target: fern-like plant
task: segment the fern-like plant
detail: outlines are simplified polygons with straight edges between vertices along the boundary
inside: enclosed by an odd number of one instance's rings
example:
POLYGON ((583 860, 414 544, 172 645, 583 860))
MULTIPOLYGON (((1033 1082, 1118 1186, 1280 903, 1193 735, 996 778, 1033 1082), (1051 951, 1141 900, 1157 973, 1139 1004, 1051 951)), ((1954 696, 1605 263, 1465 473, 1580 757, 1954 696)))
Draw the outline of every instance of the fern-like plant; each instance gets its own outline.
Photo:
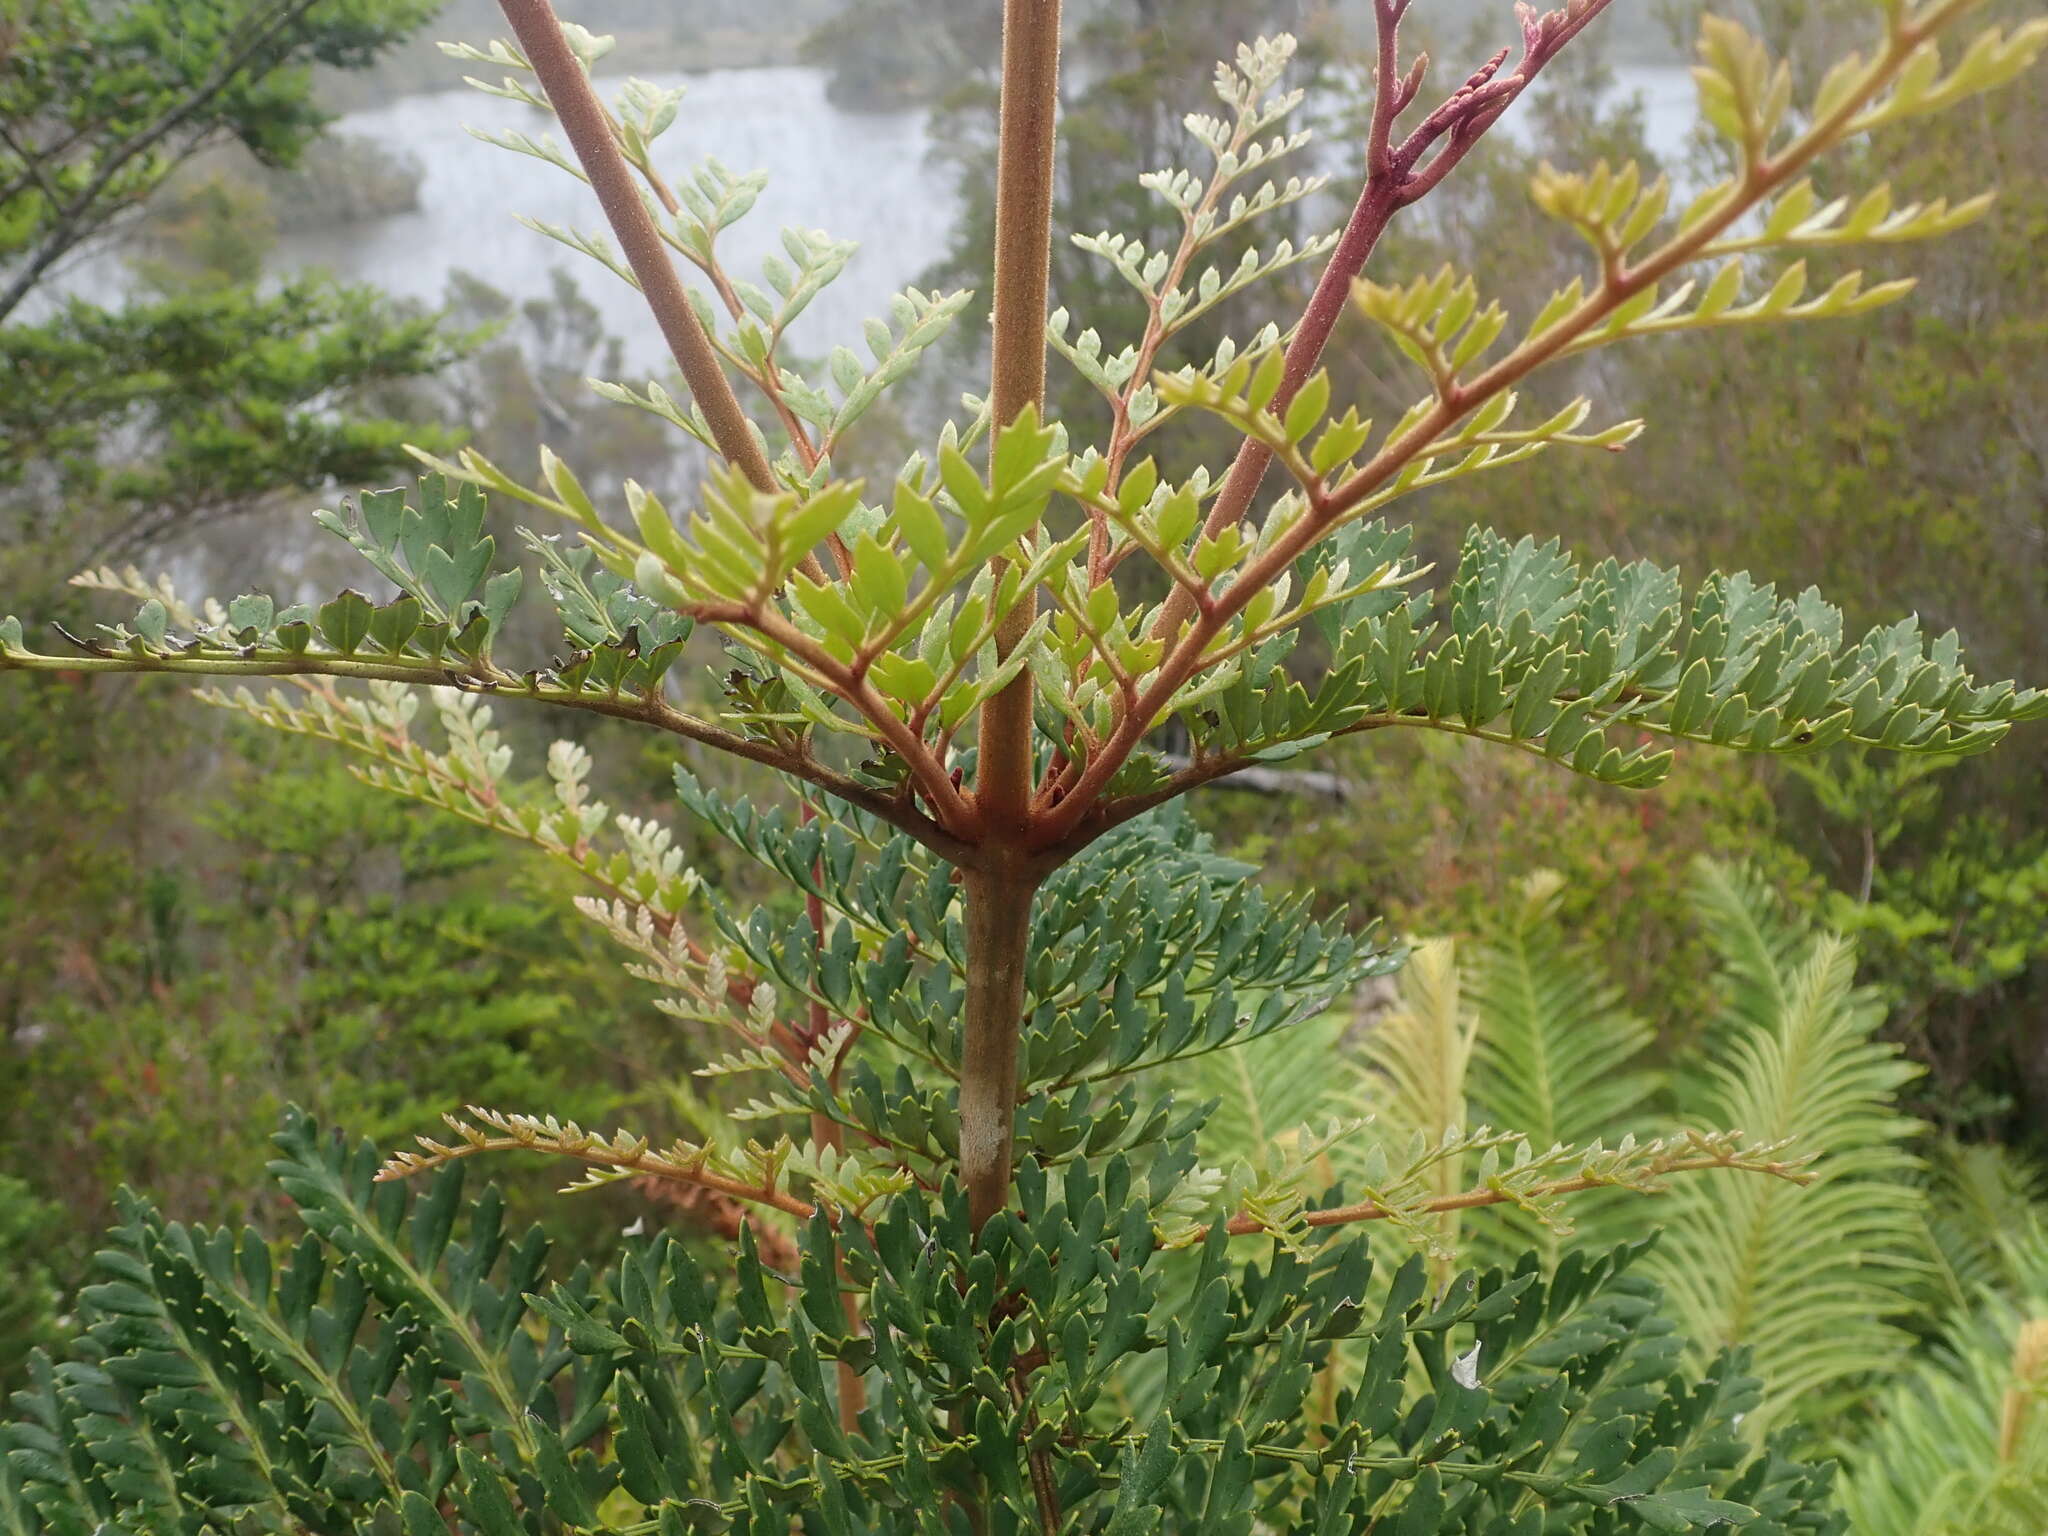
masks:
POLYGON ((40 1369, 12 1444, 0 1516, 20 1532, 97 1528, 528 1532, 1494 1532, 1830 1528, 1816 1474, 1733 1430, 1760 1395, 1734 1355, 1697 1370, 1625 1248, 1431 1279, 1417 1258, 1374 1287, 1361 1223, 1428 1241, 1446 1214, 1718 1172, 1793 1196, 1805 1155, 1731 1125, 1624 1144, 1550 1147, 1471 1131, 1367 1149, 1341 1187, 1323 1182, 1335 1127, 1233 1179, 1197 1155, 1202 1110, 1156 1089, 1149 1073, 1294 1032, 1397 957, 1264 896, 1159 807, 1206 783, 1352 733, 1425 728, 1492 740, 1615 785, 1653 785, 1677 742, 1790 753, 1845 740, 1932 754, 1983 749, 2048 697, 1970 677, 1955 641, 1902 622, 1853 639, 1821 597, 1473 533, 1440 592, 1427 587, 1393 503, 1541 452, 1620 448, 1640 424, 1519 408, 1523 381, 1607 345, 1695 328, 1850 316, 1905 293, 1849 275, 1809 297, 1805 255, 1940 236, 1983 211, 1983 198, 1894 208, 1885 189, 1824 203, 1806 173, 1829 149, 2004 85, 2048 43, 2048 24, 1952 41, 1975 0, 1883 0, 1872 40, 1795 107, 1789 70, 1730 22, 1706 24, 1697 78, 1732 173, 1687 201, 1628 166, 1542 174, 1533 195, 1590 246, 1589 272, 1519 323, 1452 272, 1382 282, 1362 275, 1381 233, 1442 180, 1606 2, 1521 14, 1521 39, 1422 112, 1427 63, 1402 55, 1403 0, 1378 0, 1378 80, 1351 217, 1332 238, 1218 261, 1219 243, 1318 184, 1286 173, 1289 39, 1254 41, 1217 72, 1220 111, 1187 119, 1203 164, 1147 176, 1181 231, 1158 251, 1110 233, 1082 238, 1143 300, 1142 333, 1107 341, 1046 292, 1061 28, 1058 0, 1005 0, 989 385, 883 488, 842 476, 845 436, 970 302, 911 291, 816 373, 794 367, 792 329, 850 252, 823 234, 792 230, 753 281, 728 269, 718 242, 761 185, 712 163, 673 177, 656 155, 679 94, 632 81, 606 102, 589 74, 606 41, 558 23, 544 0, 501 0, 515 40, 455 50, 561 126, 503 142, 588 181, 610 232, 545 229, 642 290, 687 388, 609 381, 601 393, 673 423, 715 459, 695 508, 672 511, 637 484, 603 507, 552 452, 532 484, 472 453, 320 516, 397 594, 190 603, 131 572, 90 577, 140 600, 132 618, 48 652, 0 619, 0 671, 159 672, 209 679, 210 701, 353 751, 371 781, 507 832, 588 875, 591 910, 678 1016, 725 1032, 742 1125, 668 1143, 487 1107, 377 1169, 289 1124, 278 1174, 314 1234, 277 1270, 257 1238, 182 1229, 132 1209, 75 1357, 40 1369), (803 895, 798 921, 732 908, 685 867, 670 829, 598 805, 581 749, 558 745, 541 780, 515 779, 488 700, 612 716, 752 763, 789 793, 773 810, 677 779, 684 808, 803 895), (642 1244, 603 1277, 502 1232, 490 1196, 463 1214, 453 1167, 501 1149, 566 1159, 590 1180, 661 1179, 751 1211, 716 1275, 671 1241, 642 1244), (1415 366, 1415 403, 1386 425, 1333 405, 1320 354, 1347 311, 1391 334, 1415 366), (524 583, 489 528, 487 496, 537 509, 555 530, 521 534, 563 632, 555 655, 516 660, 499 644, 524 583), (1235 339, 1209 328, 1226 297, 1304 261, 1323 268, 1299 321, 1235 339), (1233 429, 1232 459, 1172 479, 1146 451, 1195 411, 1233 429), (1049 351, 1100 392, 1107 428, 1042 417, 1049 351), (1159 1384, 1142 1423, 1121 1411, 1140 1361, 1159 1384), (723 647, 708 695, 681 663, 706 639, 723 647), (1345 1340, 1349 1379, 1309 1394, 1345 1340))
MULTIPOLYGON (((1644 1065, 1650 1029, 1615 1006, 1618 990, 1590 956, 1561 937, 1554 918, 1555 876, 1538 875, 1496 932, 1469 944, 1430 943, 1421 998, 1464 998, 1459 1029, 1416 1030, 1403 1014, 1370 1036, 1362 1053, 1376 1084, 1361 1097, 1336 1090, 1312 1107, 1333 1117, 1385 1099, 1453 1105, 1431 1125, 1384 1113, 1361 1139, 1504 1134, 1539 1148, 1668 1136, 1681 1127, 1733 1124, 1822 1150, 1803 1190, 1768 1181, 1699 1181, 1676 1190, 1653 1214, 1662 1236, 1644 1266, 1666 1291, 1666 1306, 1703 1360, 1715 1349, 1744 1346, 1777 1363, 1747 1428, 1757 1435, 1795 1420, 1818 1441, 1836 1442, 1850 1397, 1891 1381, 1912 1349, 1904 1324, 1931 1310, 1973 1309, 1981 1293, 2014 1294, 2012 1238, 2039 1230, 2025 1166, 1980 1149, 1949 1149, 1924 1169, 1915 1145, 1927 1128, 1895 1110, 1896 1091, 1916 1073, 1878 1034, 1884 1010, 1853 982, 1854 948, 1837 935, 1809 932, 1745 871, 1702 860, 1695 873, 1694 906, 1715 955, 1718 1002, 1696 1043, 1657 1070, 1644 1065), (1419 1094, 1412 1085, 1450 1081, 1455 1091, 1419 1094)), ((1443 1222, 1430 1234, 1439 1264, 1498 1261, 1525 1247, 1552 1261, 1570 1243, 1609 1246, 1640 1230, 1644 1218, 1614 1191, 1589 1190, 1568 1204, 1515 1205, 1465 1230, 1443 1222)))
POLYGON ((1873 1433, 1850 1456, 1842 1496, 1856 1532, 1880 1536, 2026 1536, 2048 1527, 2048 1246, 2038 1229, 2010 1245, 2006 1258, 2016 1282, 2010 1290, 1987 1286, 1972 1297, 1938 1351, 1896 1380, 1880 1398, 1873 1433))
POLYGON ((1909 1342, 1894 1321, 1906 1308, 1909 1274, 1921 1264, 1922 1199, 1907 1180, 1915 1165, 1908 1142, 1922 1128, 1894 1107, 1896 1091, 1918 1071, 1875 1037, 1883 1006, 1854 987, 1854 947, 1834 935, 1805 936, 1735 871, 1707 863, 1700 870, 1696 903, 1723 959, 1724 1015, 1708 1045, 1709 1060, 1681 1111, 1698 1123, 1733 1122, 1828 1149, 1798 1203, 1776 1201, 1760 1186, 1676 1191, 1669 1230, 1653 1265, 1674 1307, 1703 1351, 1740 1341, 1773 1361, 1771 1388, 1754 1427, 1761 1432, 1798 1405, 1815 1421, 1823 1417, 1825 1395, 1860 1376, 1887 1374, 1909 1342))
MULTIPOLYGON (((1576 1145, 1634 1134, 1656 1134, 1665 1075, 1645 1062, 1651 1029, 1620 1006, 1619 991, 1598 969, 1589 954, 1562 938, 1554 918, 1558 877, 1541 873, 1525 884, 1520 907, 1470 957, 1471 990, 1478 1019, 1471 1089, 1475 1121, 1525 1133, 1535 1146, 1576 1145)), ((1567 1237, 1550 1224, 1512 1208, 1475 1236, 1490 1243, 1476 1252, 1497 1254, 1512 1243, 1554 1258, 1567 1237)), ((1593 1241, 1638 1218, 1612 1191, 1593 1191, 1572 1204, 1571 1215, 1581 1241, 1593 1241)))

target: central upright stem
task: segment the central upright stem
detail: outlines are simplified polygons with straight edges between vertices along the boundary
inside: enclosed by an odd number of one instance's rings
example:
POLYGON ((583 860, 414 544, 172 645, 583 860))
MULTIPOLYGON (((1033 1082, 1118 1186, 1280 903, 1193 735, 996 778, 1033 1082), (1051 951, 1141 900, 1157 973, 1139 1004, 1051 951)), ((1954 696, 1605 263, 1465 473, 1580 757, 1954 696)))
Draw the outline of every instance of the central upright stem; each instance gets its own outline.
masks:
POLYGON ((1045 319, 1049 279, 1051 218, 1055 179, 1055 151, 1061 16, 1061 0, 1005 0, 999 122, 992 332, 992 402, 997 426, 1008 425, 1026 406, 1042 403, 1046 368, 1045 319))
MULTIPOLYGON (((1035 775, 1032 684, 1028 669, 981 707, 973 804, 984 836, 980 859, 963 873, 968 945, 968 969, 960 1098, 961 1168, 975 1231, 1008 1202, 1012 1174, 1012 1143, 1031 908, 1040 873, 1020 852, 1029 840, 1035 775)), ((1061 0, 1005 0, 994 253, 991 407, 997 434, 1043 403, 1046 367, 1045 318, 1048 299, 1061 22, 1061 0)), ((1028 592, 1003 619, 995 637, 999 655, 1008 656, 1021 641, 1035 617, 1036 595, 1028 592)))
MULTIPOLYGON (((1060 0, 1005 0, 993 280, 991 409, 997 434, 1012 425, 1026 409, 1043 406, 1046 369, 1045 319, 1048 299, 1061 17, 1060 0)), ((997 842, 1021 842, 1026 831, 1033 789, 1032 686, 1028 669, 983 706, 980 717, 975 801, 986 833, 997 842)), ((995 638, 999 654, 1006 655, 1019 643, 1035 617, 1036 594, 1027 594, 1004 618, 995 638)))
POLYGON ((1008 1203, 1011 1185, 1014 1123, 1018 1094, 1018 1054, 1025 1001, 1031 913, 1038 878, 1032 873, 976 870, 963 873, 968 974, 959 1111, 961 1174, 968 1193, 971 1224, 976 1231, 1008 1203))

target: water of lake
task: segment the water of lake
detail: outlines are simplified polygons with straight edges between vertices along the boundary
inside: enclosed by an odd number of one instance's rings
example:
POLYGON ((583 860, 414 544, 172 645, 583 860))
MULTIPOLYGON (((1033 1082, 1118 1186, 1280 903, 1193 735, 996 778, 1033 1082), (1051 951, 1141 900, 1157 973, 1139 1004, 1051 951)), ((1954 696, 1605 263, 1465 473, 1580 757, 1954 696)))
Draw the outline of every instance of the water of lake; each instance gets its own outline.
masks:
MULTIPOLYGON (((862 247, 840 279, 814 301, 793 337, 800 351, 817 357, 839 342, 859 346, 861 320, 885 312, 888 299, 942 255, 956 206, 948 174, 931 163, 931 130, 924 111, 853 112, 828 102, 822 73, 799 66, 650 76, 655 83, 688 86, 677 123, 659 143, 671 174, 712 155, 736 172, 766 170, 770 184, 751 214, 720 239, 731 270, 752 277, 786 224, 821 228, 862 247)), ((517 213, 562 226, 599 230, 602 220, 588 187, 551 165, 480 141, 464 129, 540 131, 544 120, 529 107, 459 87, 406 96, 341 117, 334 130, 415 158, 424 168, 419 211, 335 225, 284 237, 274 258, 280 270, 319 267, 431 305, 443 296, 450 272, 461 268, 519 300, 548 294, 550 268, 567 267, 623 346, 629 370, 662 368, 667 354, 635 291, 591 261, 516 222, 517 213)), ((1680 153, 1697 115, 1687 70, 1675 65, 1618 68, 1616 90, 1642 98, 1650 146, 1669 158, 1680 153)), ((71 268, 61 287, 111 302, 128 281, 118 252, 106 251, 71 268)), ((1501 129, 1516 135, 1525 109, 1518 105, 1501 129)), ((1324 165, 1340 158, 1326 148, 1324 165)))
MULTIPOLYGON (((887 300, 942 253, 953 210, 951 186, 928 162, 929 137, 923 112, 858 113, 839 110, 826 100, 822 74, 793 66, 649 77, 655 84, 688 86, 677 123, 659 142, 664 165, 672 175, 710 155, 737 173, 767 170, 770 183, 752 212, 719 241, 731 270, 752 278, 786 225, 820 228, 862 246, 844 274, 811 305, 797 338, 805 350, 819 354, 835 341, 858 341, 861 319, 886 311, 887 300)), ((441 296, 449 270, 461 268, 517 298, 545 295, 549 267, 568 267, 638 368, 653 367, 666 354, 637 293, 596 264, 514 221, 515 213, 569 228, 603 229, 590 189, 557 168, 472 138, 464 128, 539 133, 545 119, 521 104, 462 89, 409 96, 341 119, 335 130, 413 154, 425 168, 419 211, 289 238, 278 251, 282 263, 326 266, 399 295, 431 301, 441 296)))
MULTIPOLYGON (((804 224, 862 244, 846 273, 811 306, 796 340, 814 356, 840 341, 858 345, 859 324, 942 254, 954 212, 954 189, 930 160, 931 139, 925 112, 846 112, 827 101, 820 72, 788 66, 652 78, 689 86, 676 126, 661 140, 665 164, 676 168, 713 155, 735 171, 767 170, 770 184, 753 212, 721 240, 735 271, 750 275, 785 225, 804 224)), ((287 238, 278 257, 290 266, 324 266, 407 297, 435 301, 452 269, 463 268, 517 298, 544 295, 550 266, 568 265, 638 368, 658 367, 665 354, 636 293, 586 259, 514 222, 515 212, 560 225, 598 228, 601 219, 587 187, 553 167, 478 141, 463 128, 537 131, 539 115, 513 102, 457 89, 409 96, 343 117, 336 130, 416 155, 426 169, 420 211, 287 238)), ((1620 69, 1618 89, 1642 96, 1652 147, 1676 153, 1695 121, 1691 82, 1682 66, 1620 69)))

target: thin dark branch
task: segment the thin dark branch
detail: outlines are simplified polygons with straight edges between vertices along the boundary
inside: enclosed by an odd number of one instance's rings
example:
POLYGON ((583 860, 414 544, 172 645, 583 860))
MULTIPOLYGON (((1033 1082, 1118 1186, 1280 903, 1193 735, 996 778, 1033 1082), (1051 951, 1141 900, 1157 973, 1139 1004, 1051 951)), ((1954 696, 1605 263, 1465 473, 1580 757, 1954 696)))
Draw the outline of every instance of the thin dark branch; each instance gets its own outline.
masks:
POLYGON ((42 167, 42 157, 25 146, 4 124, 0 122, 0 143, 22 159, 24 168, 23 175, 7 190, 0 193, 0 203, 7 201, 19 190, 29 185, 36 186, 53 207, 60 201, 57 190, 44 174, 42 167))
POLYGON ((90 182, 67 204, 39 248, 0 293, 0 320, 4 320, 26 297, 42 276, 83 234, 94 204, 121 169, 187 122, 223 92, 251 61, 308 12, 319 0, 289 0, 269 23, 260 27, 185 100, 111 153, 90 182))

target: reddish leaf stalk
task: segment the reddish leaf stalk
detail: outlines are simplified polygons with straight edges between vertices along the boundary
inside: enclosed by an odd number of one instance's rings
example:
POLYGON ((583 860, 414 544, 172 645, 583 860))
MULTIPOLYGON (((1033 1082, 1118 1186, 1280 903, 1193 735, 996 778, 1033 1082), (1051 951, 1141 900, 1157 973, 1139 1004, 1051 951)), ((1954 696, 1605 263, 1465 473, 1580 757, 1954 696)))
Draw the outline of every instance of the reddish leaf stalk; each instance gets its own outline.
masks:
MULTIPOLYGON (((1256 593, 1269 586, 1348 512, 1386 485, 1444 431, 1578 342, 1634 297, 1699 256, 1765 198, 1786 185, 1835 142, 1917 48, 1969 0, 1950 0, 1942 9, 1896 31, 1861 86, 1779 151, 1748 164, 1723 205, 1680 230, 1639 264, 1613 263, 1581 304, 1534 339, 1525 341, 1468 381, 1439 384, 1437 403, 1401 435, 1383 444, 1370 461, 1336 486, 1311 485, 1309 513, 1238 573, 1227 592, 1214 600, 1181 635, 1136 709, 1122 715, 1109 741, 1061 804, 1040 823, 1041 848, 1050 850, 1073 838, 1109 781, 1180 687, 1201 669, 1203 651, 1256 593)), ((1584 9, 1551 15, 1576 17, 1560 35, 1571 36, 1605 0, 1584 0, 1584 9)), ((1532 36, 1542 32, 1540 24, 1524 27, 1532 36)))
MULTIPOLYGON (((1356 282, 1394 214, 1426 196, 1498 120, 1561 48, 1607 7, 1611 0, 1573 0, 1565 9, 1538 17, 1528 5, 1518 6, 1523 30, 1524 57, 1513 75, 1495 78, 1507 51, 1496 54, 1397 146, 1391 140, 1395 121, 1420 92, 1428 57, 1419 54, 1404 76, 1400 69, 1398 31, 1410 0, 1377 0, 1378 65, 1376 94, 1366 149, 1366 180, 1352 212, 1285 351, 1282 380, 1270 407, 1281 415, 1316 369, 1356 282), (1421 171, 1415 170, 1423 155, 1440 140, 1443 146, 1421 171)), ((1248 436, 1240 446, 1203 527, 1211 536, 1247 516, 1273 458, 1272 449, 1248 436)), ((1194 615, 1195 603, 1177 588, 1164 608, 1153 633, 1170 638, 1194 615)))
MULTIPOLYGON (((1661 1187, 1638 1187, 1590 1175, 1549 1181, 1520 1192, 1491 1187, 1470 1190, 1421 1202, 1405 1215, 1443 1213, 1553 1197, 1604 1188, 1629 1188, 1640 1194, 1663 1193, 1661 1187)), ((1719 1157, 1704 1156, 1676 1161, 1661 1170, 1660 1175, 1717 1170, 1756 1173, 1801 1185, 1811 1184, 1814 1177, 1803 1162, 1751 1164, 1719 1157)), ((1304 1212, 1300 1219, 1308 1227, 1319 1228, 1390 1219, 1399 1213, 1370 1200, 1361 1203, 1304 1212)), ((1246 1214, 1230 1218, 1224 1226, 1229 1236, 1252 1236, 1272 1231, 1270 1224, 1258 1217, 1246 1214)), ((1192 1240, 1198 1241, 1212 1229, 1200 1228, 1192 1240)))

